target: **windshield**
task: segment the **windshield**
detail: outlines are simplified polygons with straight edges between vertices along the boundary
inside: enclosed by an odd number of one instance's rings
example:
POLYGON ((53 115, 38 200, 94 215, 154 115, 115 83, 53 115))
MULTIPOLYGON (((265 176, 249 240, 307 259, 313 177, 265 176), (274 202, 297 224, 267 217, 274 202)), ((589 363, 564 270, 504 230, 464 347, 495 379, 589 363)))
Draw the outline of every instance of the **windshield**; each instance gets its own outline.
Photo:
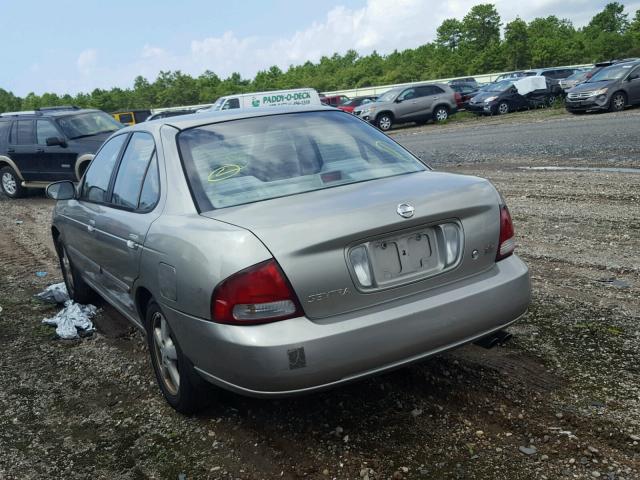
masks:
POLYGON ((401 89, 392 89, 382 94, 376 101, 379 102, 389 102, 394 101, 398 94, 400 93, 401 89))
POLYGON ((243 119, 188 129, 178 135, 178 146, 192 190, 201 211, 233 206, 376 179, 427 170, 424 165, 384 134, 352 116, 337 112, 308 112, 243 119))
POLYGON ((69 139, 73 139, 91 136, 103 133, 107 133, 114 132, 124 126, 106 113, 101 111, 96 111, 92 112, 84 113, 62 117, 56 119, 58 124, 69 139))
POLYGON ((589 79, 587 83, 592 83, 604 81, 608 81, 620 79, 630 72, 633 66, 634 65, 616 65, 604 68, 595 74, 589 79))
POLYGON ((219 111, 221 108, 226 98, 227 97, 221 97, 209 108, 212 110, 219 111))
POLYGON ((486 91, 493 92, 502 92, 513 86, 513 82, 509 80, 507 80, 503 81, 497 82, 489 86, 486 90, 486 91))
POLYGON ((581 80, 587 77, 587 72, 583 71, 579 71, 566 78, 566 80, 581 80))

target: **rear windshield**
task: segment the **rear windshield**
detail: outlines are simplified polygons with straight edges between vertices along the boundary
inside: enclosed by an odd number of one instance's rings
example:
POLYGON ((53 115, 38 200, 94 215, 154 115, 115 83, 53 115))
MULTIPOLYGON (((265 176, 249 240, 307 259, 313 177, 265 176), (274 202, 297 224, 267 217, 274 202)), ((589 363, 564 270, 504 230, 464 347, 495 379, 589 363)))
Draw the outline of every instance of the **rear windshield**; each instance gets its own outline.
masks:
POLYGON ((340 112, 307 112, 301 113, 258 117, 208 125, 183 131, 178 135, 178 144, 189 182, 200 210, 204 211, 255 202, 279 197, 427 170, 423 164, 384 134, 351 115, 340 112))

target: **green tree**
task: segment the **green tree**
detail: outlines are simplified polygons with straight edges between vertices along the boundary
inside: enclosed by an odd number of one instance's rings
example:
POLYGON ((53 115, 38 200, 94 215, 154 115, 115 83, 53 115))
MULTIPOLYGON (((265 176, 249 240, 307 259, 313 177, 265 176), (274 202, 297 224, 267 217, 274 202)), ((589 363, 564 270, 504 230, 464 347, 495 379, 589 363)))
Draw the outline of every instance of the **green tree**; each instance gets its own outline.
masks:
POLYGON ((467 45, 473 52, 479 52, 492 45, 500 42, 500 35, 501 19, 494 5, 490 4, 479 4, 474 6, 464 18, 462 23, 463 27, 463 43, 467 45))
POLYGON ((506 62, 505 67, 509 70, 516 70, 526 68, 529 66, 531 59, 530 52, 528 27, 526 22, 518 17, 516 19, 508 23, 505 28, 504 51, 506 62))
POLYGON ((458 48, 463 37, 464 27, 463 23, 454 18, 455 19, 447 19, 438 27, 437 32, 436 45, 445 48, 452 50, 456 50, 458 48))

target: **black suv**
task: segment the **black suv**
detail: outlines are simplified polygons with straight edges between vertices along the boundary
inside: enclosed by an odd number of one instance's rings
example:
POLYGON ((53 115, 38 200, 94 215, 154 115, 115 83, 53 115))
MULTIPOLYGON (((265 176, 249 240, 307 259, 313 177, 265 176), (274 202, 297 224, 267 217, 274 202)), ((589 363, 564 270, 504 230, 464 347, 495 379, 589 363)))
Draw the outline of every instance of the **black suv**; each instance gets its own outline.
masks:
POLYGON ((32 111, 4 113, 0 115, 0 190, 11 199, 23 196, 28 188, 44 188, 49 183, 60 180, 79 180, 97 150, 106 138, 123 126, 104 111, 74 107, 49 107, 32 111))

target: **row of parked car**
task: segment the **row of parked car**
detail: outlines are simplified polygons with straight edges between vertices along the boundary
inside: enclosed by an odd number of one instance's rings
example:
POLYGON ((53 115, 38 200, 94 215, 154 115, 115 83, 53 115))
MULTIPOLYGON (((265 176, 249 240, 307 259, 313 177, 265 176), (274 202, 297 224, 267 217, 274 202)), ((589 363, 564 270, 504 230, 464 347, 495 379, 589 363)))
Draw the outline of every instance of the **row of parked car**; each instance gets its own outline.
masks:
MULTIPOLYGON (((508 73, 485 85, 479 85, 473 78, 459 79, 447 84, 428 82, 393 88, 379 96, 360 96, 352 99, 343 95, 325 96, 310 88, 273 92, 247 93, 222 97, 204 111, 259 107, 267 105, 330 105, 355 115, 377 126, 380 130, 387 131, 395 124, 413 122, 420 124, 430 121, 443 122, 458 110, 465 109, 479 115, 492 115, 549 105, 562 95, 567 110, 574 113, 602 110, 621 111, 627 106, 640 103, 640 59, 625 59, 599 63, 590 69, 550 68, 508 73)), ((110 115, 102 111, 69 106, 43 108, 32 111, 4 113, 0 115, 0 188, 5 195, 12 198, 23 196, 28 188, 42 188, 51 181, 80 179, 103 141, 123 126, 202 111, 192 106, 153 113, 149 110, 118 111, 110 115)))
POLYGON ((479 115, 500 115, 519 110, 552 105, 559 97, 564 99, 567 110, 573 113, 602 110, 619 111, 630 105, 640 103, 640 59, 623 59, 598 63, 588 68, 545 68, 511 72, 497 77, 495 81, 481 85, 473 78, 457 79, 448 83, 422 83, 390 89, 379 97, 367 96, 349 98, 343 95, 320 97, 323 102, 352 113, 374 124, 383 131, 389 130, 394 124, 412 122, 421 124, 431 120, 438 122, 446 121, 452 113, 463 109, 479 115))

